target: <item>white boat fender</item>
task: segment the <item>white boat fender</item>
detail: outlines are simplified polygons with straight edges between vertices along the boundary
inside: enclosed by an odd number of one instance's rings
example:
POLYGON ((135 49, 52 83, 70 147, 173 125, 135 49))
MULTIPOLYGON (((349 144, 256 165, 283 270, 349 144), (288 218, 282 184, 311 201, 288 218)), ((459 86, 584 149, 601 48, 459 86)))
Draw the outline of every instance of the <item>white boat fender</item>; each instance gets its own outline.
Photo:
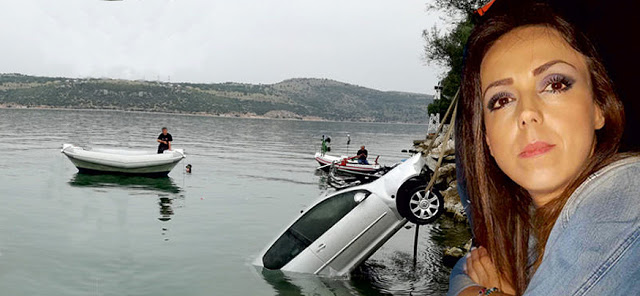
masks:
POLYGON ((172 150, 166 150, 162 153, 169 153, 176 152, 182 155, 182 158, 186 158, 186 156, 184 150, 185 149, 174 149, 172 150))
POLYGON ((73 145, 71 144, 63 144, 62 146, 61 153, 65 151, 67 149, 73 147, 73 145))

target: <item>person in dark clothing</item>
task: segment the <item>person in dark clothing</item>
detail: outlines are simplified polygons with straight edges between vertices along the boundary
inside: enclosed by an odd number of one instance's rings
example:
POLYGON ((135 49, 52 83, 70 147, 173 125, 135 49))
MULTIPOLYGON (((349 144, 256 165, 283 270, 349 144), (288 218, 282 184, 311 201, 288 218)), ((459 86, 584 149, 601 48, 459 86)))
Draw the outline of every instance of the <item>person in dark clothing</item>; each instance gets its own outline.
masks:
POLYGON ((357 152, 358 163, 360 164, 364 164, 369 165, 368 161, 367 160, 368 155, 368 151, 366 150, 364 144, 357 152))
POLYGON ((158 154, 162 154, 165 150, 171 150, 171 141, 173 140, 171 134, 169 134, 167 129, 168 128, 164 127, 162 129, 162 133, 158 136, 157 141, 159 144, 157 152, 158 154))

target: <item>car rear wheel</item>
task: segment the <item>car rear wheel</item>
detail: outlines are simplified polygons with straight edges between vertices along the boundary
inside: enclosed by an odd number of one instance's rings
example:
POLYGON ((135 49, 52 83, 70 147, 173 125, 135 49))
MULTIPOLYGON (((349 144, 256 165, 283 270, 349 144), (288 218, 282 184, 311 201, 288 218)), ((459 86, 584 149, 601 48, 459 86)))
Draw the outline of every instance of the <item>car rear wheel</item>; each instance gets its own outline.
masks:
POLYGON ((444 200, 440 192, 434 188, 427 192, 424 184, 398 193, 396 204, 398 211, 402 216, 411 222, 417 224, 422 225, 430 223, 436 220, 444 211, 444 200))

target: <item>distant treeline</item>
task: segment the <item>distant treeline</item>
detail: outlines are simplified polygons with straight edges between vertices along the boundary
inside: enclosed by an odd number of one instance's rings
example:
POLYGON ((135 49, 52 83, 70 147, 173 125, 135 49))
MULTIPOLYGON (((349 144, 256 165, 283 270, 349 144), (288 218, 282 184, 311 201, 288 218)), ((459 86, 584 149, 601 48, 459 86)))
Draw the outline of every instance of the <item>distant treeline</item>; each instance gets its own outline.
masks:
POLYGON ((326 79, 292 79, 269 85, 258 85, 234 83, 206 84, 157 82, 153 81, 135 81, 108 79, 87 79, 40 77, 17 74, 0 74, 0 105, 7 107, 44 107, 86 109, 104 109, 241 116, 252 115, 280 118, 309 118, 344 121, 401 122, 427 123, 427 107, 433 96, 421 94, 398 92, 385 92, 326 79))

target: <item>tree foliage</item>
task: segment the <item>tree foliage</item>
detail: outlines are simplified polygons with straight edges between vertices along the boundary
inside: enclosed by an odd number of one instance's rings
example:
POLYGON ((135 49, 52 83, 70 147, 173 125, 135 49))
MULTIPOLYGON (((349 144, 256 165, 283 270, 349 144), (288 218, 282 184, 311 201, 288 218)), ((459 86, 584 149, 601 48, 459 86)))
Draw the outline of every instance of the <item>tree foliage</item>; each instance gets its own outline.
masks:
POLYGON ((431 96, 412 93, 381 91, 326 79, 292 79, 269 85, 263 84, 257 85, 237 83, 204 84, 186 83, 171 83, 148 81, 133 81, 109 79, 83 79, 39 77, 16 74, 0 74, 0 105, 11 106, 102 109, 161 112, 192 113, 235 116, 254 115, 282 118, 317 118, 341 121, 408 122, 424 123, 428 118, 415 110, 424 110, 432 100, 431 96))
POLYGON ((451 17, 460 17, 464 19, 469 19, 473 18, 474 11, 476 10, 488 2, 490 0, 435 0, 432 4, 428 5, 428 10, 439 10, 445 13, 451 17))
POLYGON ((455 24, 449 32, 443 32, 436 26, 428 30, 423 30, 423 37, 425 41, 425 58, 428 63, 434 63, 442 66, 447 70, 440 82, 442 88, 442 99, 434 102, 428 106, 428 113, 439 113, 442 118, 457 91, 460 86, 463 60, 464 47, 470 34, 475 22, 475 18, 474 11, 487 1, 480 0, 436 0, 433 4, 429 6, 429 10, 436 10, 444 12, 448 15, 449 20, 455 24))

